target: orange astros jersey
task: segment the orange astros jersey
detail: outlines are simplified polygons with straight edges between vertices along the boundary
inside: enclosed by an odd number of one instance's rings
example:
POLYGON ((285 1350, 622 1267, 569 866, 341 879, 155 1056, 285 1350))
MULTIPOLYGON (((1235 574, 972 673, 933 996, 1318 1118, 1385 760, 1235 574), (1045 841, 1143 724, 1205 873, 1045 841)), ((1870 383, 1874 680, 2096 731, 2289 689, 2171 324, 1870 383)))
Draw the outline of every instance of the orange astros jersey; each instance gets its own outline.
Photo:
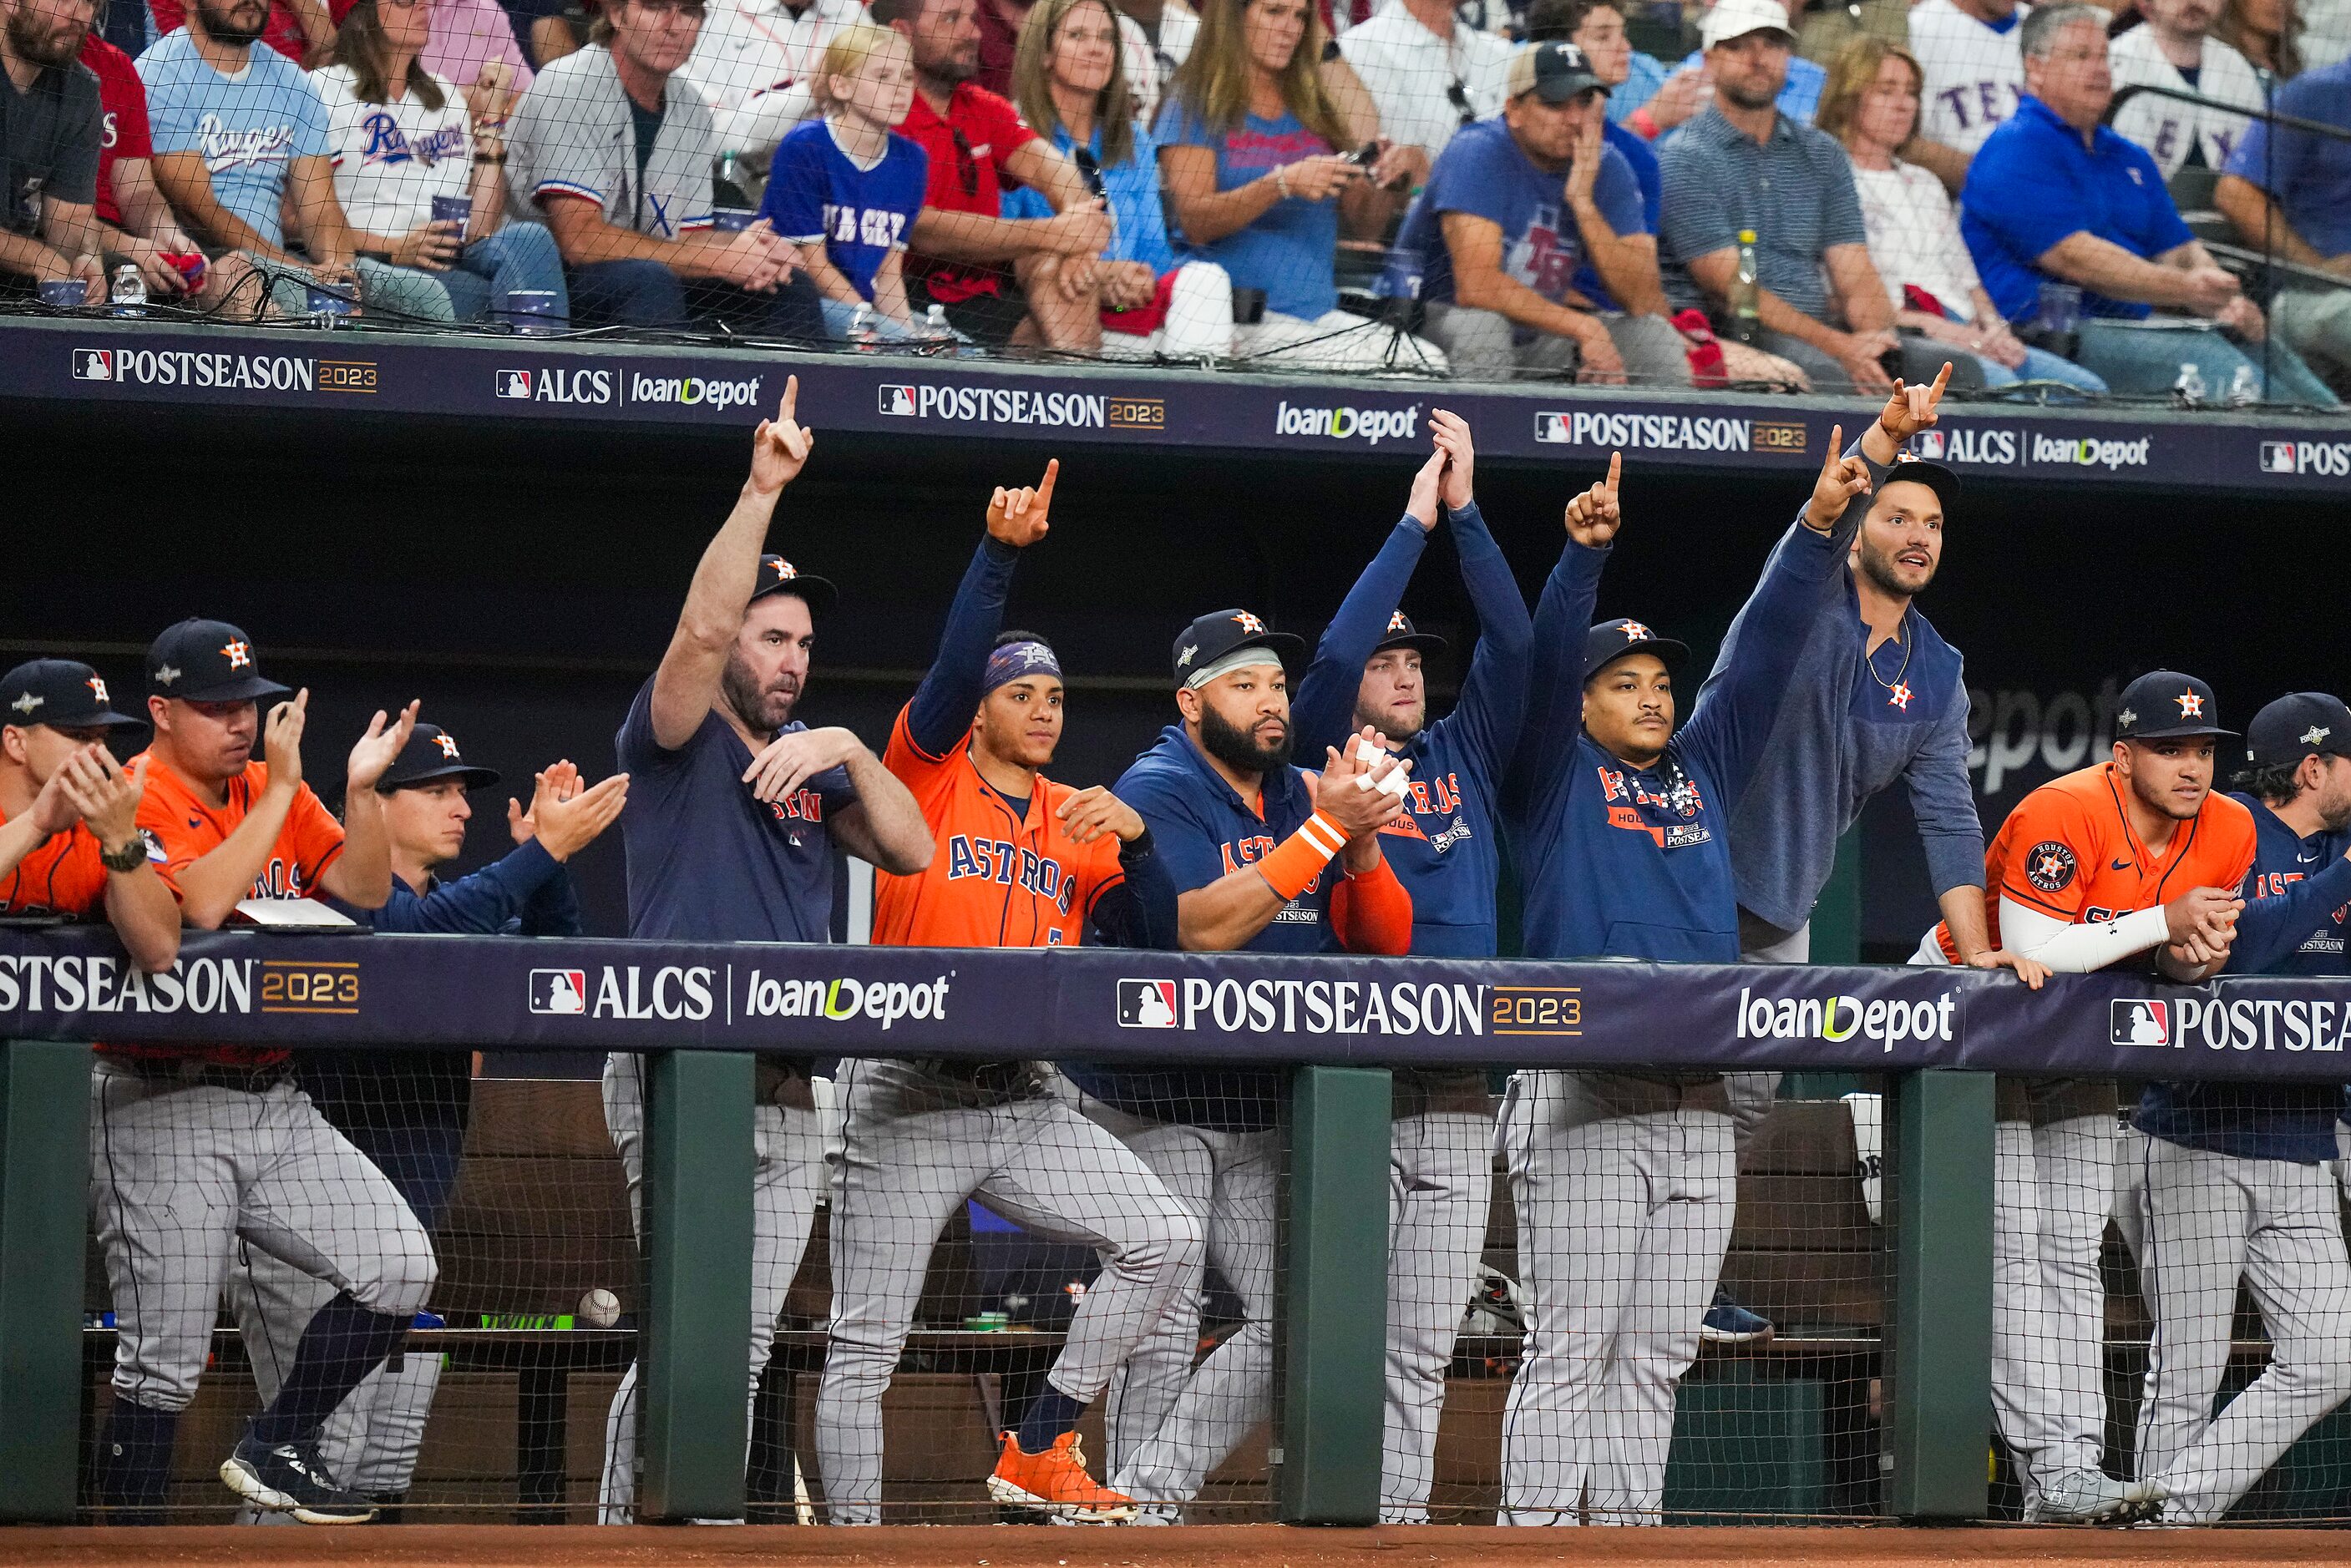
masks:
MULTIPOLYGON (((2147 850, 2128 825, 2122 801, 2128 785, 2107 761, 2036 787, 2012 811, 1986 852, 1986 876, 1991 942, 2000 946, 1999 901, 2003 896, 2071 923, 2097 923, 2160 905, 2197 887, 2240 888, 2254 859, 2257 828, 2244 805, 2215 790, 2207 796, 2195 819, 2179 824, 2169 846, 2159 855, 2147 850)), ((1948 927, 1938 925, 1935 933, 1948 961, 1958 961, 1948 927)))
POLYGON ((104 900, 108 874, 100 860, 101 846, 84 823, 77 821, 66 832, 54 836, 26 856, 10 874, 0 877, 0 915, 83 916, 99 908, 104 900))
MULTIPOLYGON (((226 783, 224 805, 216 810, 204 801, 185 780, 151 753, 148 779, 137 822, 165 854, 159 869, 177 897, 179 875, 191 864, 223 843, 241 824, 267 785, 267 766, 250 762, 243 774, 226 783)), ((256 879, 250 895, 258 898, 296 898, 319 895, 319 876, 344 852, 344 829, 307 784, 302 784, 277 840, 256 879)))
POLYGON ((1076 791, 1040 777, 1024 819, 1016 819, 1005 799, 983 782, 970 758, 968 740, 960 740, 945 758, 929 757, 914 743, 902 710, 884 754, 885 765, 911 792, 936 841, 935 853, 925 871, 909 877, 876 871, 872 940, 878 944, 943 947, 1031 947, 1077 945, 1087 917, 1102 893, 1124 881, 1116 836, 1106 833, 1089 845, 1074 843, 1056 813, 1076 791))

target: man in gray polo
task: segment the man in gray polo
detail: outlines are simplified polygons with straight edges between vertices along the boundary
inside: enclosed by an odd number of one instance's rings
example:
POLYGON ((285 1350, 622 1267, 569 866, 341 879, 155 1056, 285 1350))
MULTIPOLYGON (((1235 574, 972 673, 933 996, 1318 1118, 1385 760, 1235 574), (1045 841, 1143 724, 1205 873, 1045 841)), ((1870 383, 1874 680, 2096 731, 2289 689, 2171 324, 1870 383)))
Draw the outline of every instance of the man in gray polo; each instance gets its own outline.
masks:
MULTIPOLYGON (((1780 113, 1775 102, 1785 83, 1793 40, 1780 0, 1719 0, 1702 24, 1701 41, 1715 86, 1714 105, 1687 123, 1662 151, 1664 282, 1676 309, 1697 306, 1726 319, 1739 266, 1741 231, 1754 231, 1760 329, 1754 346, 1796 362, 1822 391, 1885 393, 1891 385, 1884 357, 1898 348, 1890 301, 1868 254, 1865 225, 1850 164, 1834 137, 1780 113)), ((1902 371, 1915 384, 1931 381, 1944 356, 1939 351, 1902 371)))

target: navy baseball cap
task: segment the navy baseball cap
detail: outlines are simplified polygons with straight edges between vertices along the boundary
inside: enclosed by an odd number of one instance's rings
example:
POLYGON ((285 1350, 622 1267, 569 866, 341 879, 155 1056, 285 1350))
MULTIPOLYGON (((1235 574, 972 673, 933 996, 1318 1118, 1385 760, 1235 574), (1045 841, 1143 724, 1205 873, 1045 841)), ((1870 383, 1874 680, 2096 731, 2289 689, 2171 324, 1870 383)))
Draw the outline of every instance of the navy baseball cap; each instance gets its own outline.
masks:
POLYGON ((1506 77, 1506 97, 1514 99, 1531 92, 1552 106, 1569 103, 1586 91, 1597 91, 1605 98, 1610 89, 1597 76, 1582 48, 1572 43, 1555 38, 1522 49, 1510 58, 1506 77))
POLYGON ((830 610, 838 600, 838 589, 830 580, 799 571, 790 562, 777 555, 763 555, 760 560, 758 583, 747 602, 754 603, 776 594, 792 594, 802 597, 813 613, 830 610))
POLYGON ((1907 482, 1923 483, 1936 493, 1948 519, 1955 509, 1960 492, 1960 481, 1955 472, 1939 462, 1905 458, 1894 464, 1878 488, 1880 494, 1887 484, 1907 482))
POLYGON ((22 663, 0 678, 0 723, 26 727, 42 723, 58 729, 144 727, 146 721, 112 711, 107 685, 92 667, 71 659, 42 659, 22 663))
POLYGON ((241 701, 288 694, 290 689, 262 678, 254 644, 240 628, 225 621, 188 618, 170 628, 158 637, 146 656, 145 670, 149 694, 193 701, 241 701))
POLYGON ((1594 625, 1587 635, 1582 680, 1588 681, 1611 661, 1631 652, 1646 651, 1660 657, 1669 671, 1677 670, 1688 656, 1688 648, 1679 641, 1659 637, 1643 623, 1625 617, 1594 625))
POLYGON ((421 722, 414 726, 409 740, 375 787, 380 794, 452 778, 460 779, 467 791, 495 785, 501 776, 493 770, 465 763, 455 740, 439 726, 421 722))
POLYGON ((1372 650, 1374 655, 1395 649, 1408 649, 1426 654, 1441 652, 1449 646, 1446 639, 1437 634, 1418 632, 1410 618, 1399 609, 1392 614, 1381 641, 1372 650))
POLYGON ((2116 714, 2116 739, 2138 741, 2207 736, 2232 736, 2237 732, 2220 726, 2217 701, 2210 687, 2202 680, 2177 671, 2158 670, 2137 677, 2123 691, 2116 714))
POLYGON ((2264 706, 2249 724, 2246 735, 2249 763, 2259 767, 2295 765, 2309 755, 2351 756, 2351 709, 2339 698, 2322 692, 2299 692, 2282 697, 2264 706))
POLYGON ((1179 686, 1192 682, 1198 672, 1239 649, 1251 647, 1265 647, 1286 663, 1304 656, 1306 642, 1297 636, 1272 631, 1261 618, 1242 609, 1217 610, 1196 618, 1176 640, 1173 649, 1174 675, 1179 686))

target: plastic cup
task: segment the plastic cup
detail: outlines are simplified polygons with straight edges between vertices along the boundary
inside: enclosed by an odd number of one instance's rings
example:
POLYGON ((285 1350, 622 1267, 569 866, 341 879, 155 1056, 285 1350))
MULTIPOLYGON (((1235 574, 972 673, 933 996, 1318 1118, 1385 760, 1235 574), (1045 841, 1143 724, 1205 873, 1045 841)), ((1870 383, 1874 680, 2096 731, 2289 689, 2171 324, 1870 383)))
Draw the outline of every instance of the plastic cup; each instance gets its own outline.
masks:
POLYGON ((330 327, 340 324, 354 314, 357 302, 352 293, 313 282, 307 285, 305 306, 315 325, 330 327))
POLYGON ((77 308, 87 305, 87 286, 81 278, 45 279, 38 284, 38 298, 42 304, 57 308, 77 308))
POLYGON ((2049 279, 2040 284, 2037 325, 2042 331, 2056 335, 2070 335, 2079 328, 2084 291, 2078 286, 2049 279))
POLYGON ((458 234, 462 238, 472 216, 473 202, 470 196, 455 196, 436 195, 431 198, 432 221, 438 223, 453 223, 458 225, 458 234))
POLYGON ((558 306, 558 296, 551 290, 507 290, 503 296, 503 317, 517 334, 529 336, 551 335, 561 329, 554 319, 558 306))
POLYGON ((714 210, 713 228, 720 232, 740 232, 747 228, 758 218, 757 211, 749 209, 719 207, 714 210))

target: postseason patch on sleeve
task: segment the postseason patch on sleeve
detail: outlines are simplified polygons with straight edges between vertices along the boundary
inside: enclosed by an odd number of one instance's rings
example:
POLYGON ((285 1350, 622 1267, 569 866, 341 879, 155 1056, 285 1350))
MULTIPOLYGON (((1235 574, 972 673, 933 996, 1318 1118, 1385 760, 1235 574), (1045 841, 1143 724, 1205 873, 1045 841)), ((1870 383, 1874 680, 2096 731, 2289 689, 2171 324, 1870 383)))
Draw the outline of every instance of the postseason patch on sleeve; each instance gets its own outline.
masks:
POLYGON ((2052 840, 2035 845, 2027 854, 2024 867, 2027 879, 2031 886, 2044 893, 2057 893, 2069 887, 2076 876, 2077 863, 2074 851, 2064 843, 2052 840))

